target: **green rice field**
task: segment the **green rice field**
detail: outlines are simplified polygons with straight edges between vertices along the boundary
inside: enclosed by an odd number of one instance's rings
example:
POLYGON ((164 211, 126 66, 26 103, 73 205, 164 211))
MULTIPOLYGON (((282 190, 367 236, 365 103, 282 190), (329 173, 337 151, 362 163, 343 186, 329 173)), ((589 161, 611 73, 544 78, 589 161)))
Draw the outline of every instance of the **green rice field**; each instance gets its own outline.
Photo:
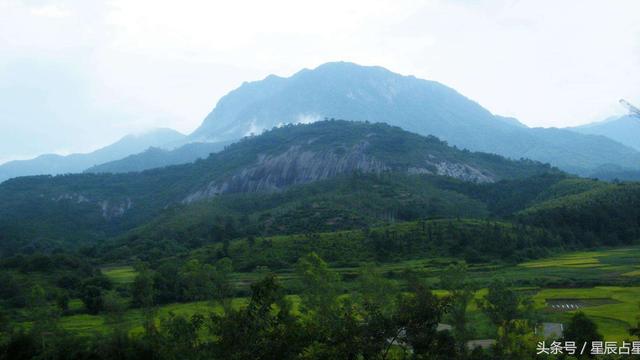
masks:
MULTIPOLYGON (((513 265, 495 264, 470 265, 470 276, 480 287, 476 294, 476 299, 482 297, 486 291, 481 285, 497 276, 519 283, 519 289, 531 297, 545 321, 566 323, 573 312, 582 311, 593 319, 607 340, 621 340, 629 338, 628 329, 636 323, 636 317, 640 315, 640 247, 568 253, 513 265), (593 283, 594 286, 576 287, 539 285, 544 282, 573 284, 579 281, 593 283), (555 309, 549 304, 565 304, 577 307, 568 309, 555 309), (611 286, 612 283, 621 285, 611 286)), ((106 316, 81 314, 66 316, 61 319, 61 324, 65 329, 83 334, 108 331, 114 324, 124 325, 134 333, 141 331, 145 316, 141 310, 128 310, 118 318, 110 318, 106 316)), ((432 279, 435 287, 437 277, 452 260, 436 258, 406 261, 378 265, 379 270, 389 278, 400 278, 402 272, 411 271, 419 273, 425 278, 432 279)), ((221 312, 223 306, 209 302, 187 303, 166 305, 157 308, 153 315, 156 321, 168 317, 170 313, 188 316, 197 313, 221 312)), ((116 285, 125 286, 133 281, 137 272, 130 266, 114 266, 101 269, 116 285)), ((468 309, 478 337, 489 337, 493 331, 487 320, 477 308, 476 302, 472 301, 468 309)), ((235 273, 232 278, 238 287, 247 287, 261 276, 260 272, 247 273, 235 273)), ((358 276, 359 267, 335 267, 335 271, 341 274, 348 288, 350 280, 358 276)), ((292 284, 296 279, 290 269, 277 272, 284 284, 292 284)), ((70 302, 70 309, 81 310, 83 305, 77 298, 70 302)), ((241 307, 248 298, 236 298, 232 300, 232 307, 241 307)), ((445 295, 443 291, 435 290, 436 295, 445 295)), ((298 299, 292 296, 295 303, 298 299)))

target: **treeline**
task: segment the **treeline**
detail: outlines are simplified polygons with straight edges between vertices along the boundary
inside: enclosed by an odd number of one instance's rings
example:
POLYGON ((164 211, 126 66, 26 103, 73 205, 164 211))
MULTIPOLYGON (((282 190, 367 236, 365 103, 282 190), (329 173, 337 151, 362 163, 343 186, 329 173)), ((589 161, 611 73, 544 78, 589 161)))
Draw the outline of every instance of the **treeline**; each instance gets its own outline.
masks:
POLYGON ((35 304, 39 304, 48 309, 48 315, 53 317, 77 313, 83 310, 69 310, 69 300, 76 298, 81 300, 87 313, 92 314, 119 312, 132 308, 139 308, 177 302, 186 302, 227 298, 237 295, 232 288, 229 276, 233 269, 230 259, 222 259, 213 264, 202 263, 194 259, 188 261, 170 260, 160 262, 154 270, 141 263, 136 266, 137 274, 132 286, 114 283, 99 270, 77 257, 66 255, 36 255, 32 256, 18 256, 2 261, 0 266, 0 312, 6 311, 5 316, 11 315, 15 321, 32 321, 34 314, 16 312, 12 310, 31 307, 35 304))
MULTIPOLYGON (((524 260, 536 253, 545 254, 541 249, 556 250, 628 244, 640 238, 640 187, 633 184, 609 184, 591 180, 568 178, 565 174, 549 173, 522 179, 517 179, 490 184, 475 184, 438 176, 412 176, 396 174, 369 175, 355 174, 322 182, 294 187, 278 193, 234 194, 219 196, 215 201, 169 208, 157 219, 126 234, 98 242, 79 240, 76 247, 68 248, 45 237, 34 236, 27 246, 11 239, 22 236, 0 225, 0 246, 6 255, 18 253, 55 253, 75 250, 99 262, 149 261, 179 254, 185 255, 194 249, 213 244, 232 243, 239 239, 268 239, 280 235, 302 235, 317 238, 316 234, 349 230, 393 226, 398 223, 442 219, 474 218, 491 223, 512 223, 517 232, 515 236, 495 235, 495 230, 474 231, 472 236, 460 235, 455 221, 452 231, 433 241, 413 236, 400 239, 392 235, 379 238, 364 239, 369 243, 379 243, 375 251, 366 250, 367 260, 403 258, 404 253, 424 254, 426 243, 439 255, 461 256, 468 261, 524 260), (533 228, 544 229, 544 236, 530 232, 533 228), (458 251, 469 242, 468 251, 458 251)), ((269 259, 273 263, 292 262, 304 253, 299 252, 288 258, 269 259)), ((47 229, 47 224, 32 224, 32 228, 47 229)), ((307 251, 322 251, 310 245, 304 245, 307 251)), ((78 236, 72 230, 69 239, 78 236)), ((80 234, 90 239, 92 234, 80 234)))
POLYGON ((73 297, 81 297, 84 289, 91 285, 98 285, 111 290, 111 283, 98 269, 85 258, 72 254, 63 253, 48 255, 43 254, 25 255, 18 255, 0 260, 0 311, 8 309, 26 307, 31 303, 44 301, 55 302, 59 304, 62 311, 68 310, 68 300, 73 297))
MULTIPOLYGON (((499 179, 519 178, 554 171, 546 165, 529 161, 512 161, 498 156, 460 151, 433 137, 423 137, 388 125, 341 121, 323 121, 313 124, 276 128, 259 136, 250 137, 229 146, 225 150, 193 163, 148 170, 140 173, 105 174, 75 174, 56 176, 36 176, 11 179, 0 184, 0 233, 11 233, 9 241, 0 242, 0 256, 20 251, 51 251, 57 247, 72 248, 99 243, 106 239, 122 235, 159 217, 169 208, 180 207, 188 196, 214 183, 219 183, 256 165, 261 156, 281 155, 294 148, 316 154, 335 155, 339 158, 346 151, 367 143, 361 150, 361 155, 384 164, 386 170, 402 179, 410 169, 436 170, 433 162, 441 162, 465 164, 499 179), (5 247, 10 242, 12 247, 5 247)), ((285 177, 278 187, 284 190, 297 182, 285 177)), ((278 175, 278 169, 272 169, 273 173, 260 175, 268 178, 278 175)), ((402 204, 402 197, 388 197, 396 204, 402 204)), ((443 196, 443 207, 447 208, 446 194, 438 194, 443 196)), ((236 188, 234 192, 243 192, 249 188, 236 188)), ((422 205, 429 206, 428 202, 422 201, 422 205)), ((301 202, 308 199, 296 198, 301 202)), ((254 209, 261 206, 254 203, 254 209)), ((377 192, 371 187, 372 194, 377 192)))
MULTIPOLYGON (((339 276, 316 254, 310 253, 296 262, 299 302, 287 295, 277 276, 269 273, 251 286, 251 294, 245 305, 236 308, 222 297, 224 293, 215 292, 223 310, 219 312, 193 314, 188 317, 171 314, 157 323, 155 309, 146 296, 138 297, 145 314, 144 329, 141 333, 132 333, 118 321, 112 322, 109 333, 87 337, 79 337, 64 331, 53 316, 36 319, 29 330, 12 329, 4 323, 2 329, 7 335, 0 345, 0 359, 239 359, 468 359, 523 359, 546 358, 537 355, 537 342, 544 340, 534 334, 539 318, 529 301, 503 281, 494 280, 483 298, 474 301, 475 288, 468 282, 465 264, 451 265, 440 279, 440 287, 449 290, 445 296, 435 296, 422 279, 407 278, 408 287, 402 291, 370 267, 363 267, 356 286, 347 294, 339 276), (468 341, 474 338, 475 330, 470 326, 468 308, 473 301, 497 329, 495 343, 489 349, 470 348, 468 341), (438 329, 444 321, 452 324, 451 330, 438 329)), ((586 341, 603 340, 595 324, 579 312, 570 322, 565 331, 567 341, 586 341)), ((149 274, 142 270, 132 287, 132 292, 149 295, 155 291, 146 285, 149 274)), ((31 312, 41 312, 43 304, 32 304, 31 312)))
POLYGON ((562 247, 559 237, 550 232, 534 227, 487 220, 452 219, 442 220, 418 221, 376 228, 328 233, 312 233, 286 236, 264 237, 249 236, 243 239, 208 246, 194 251, 191 255, 204 262, 227 257, 233 260, 235 269, 239 271, 251 271, 260 267, 267 267, 274 270, 291 267, 298 258, 311 251, 316 252, 332 264, 338 266, 357 266, 362 263, 374 261, 382 263, 424 258, 447 257, 462 259, 470 263, 487 262, 517 262, 544 256, 552 249, 562 247))
MULTIPOLYGON (((539 176, 490 184, 475 184, 439 177, 358 175, 295 188, 281 193, 223 196, 212 202, 169 211, 164 217, 125 236, 85 249, 83 253, 109 261, 133 260, 137 257, 147 261, 177 254, 185 254, 194 249, 212 244, 234 243, 238 239, 267 239, 262 250, 270 252, 268 239, 274 239, 280 235, 292 235, 298 246, 308 251, 321 251, 322 244, 313 245, 313 241, 325 240, 323 233, 335 232, 339 238, 347 235, 345 230, 391 228, 402 222, 431 222, 435 219, 448 218, 452 224, 440 229, 434 224, 434 237, 422 234, 351 236, 364 242, 358 246, 366 255, 351 258, 365 261, 406 258, 406 254, 422 254, 433 252, 437 255, 462 257, 470 262, 487 261, 521 261, 549 251, 630 244, 640 238, 640 186, 633 184, 608 184, 592 180, 568 178, 561 174, 547 174, 539 176), (498 226, 477 227, 471 231, 459 222, 459 218, 471 218, 498 226)), ((289 265, 304 253, 299 252, 289 256, 277 256, 268 260, 268 266, 284 266, 285 261, 289 265)), ((335 247, 352 246, 337 244, 334 240, 335 247)))
POLYGON ((640 185, 635 183, 617 183, 599 187, 591 190, 548 200, 517 214, 516 217, 519 222, 547 229, 558 235, 565 245, 577 247, 610 246, 628 245, 640 240, 640 185))

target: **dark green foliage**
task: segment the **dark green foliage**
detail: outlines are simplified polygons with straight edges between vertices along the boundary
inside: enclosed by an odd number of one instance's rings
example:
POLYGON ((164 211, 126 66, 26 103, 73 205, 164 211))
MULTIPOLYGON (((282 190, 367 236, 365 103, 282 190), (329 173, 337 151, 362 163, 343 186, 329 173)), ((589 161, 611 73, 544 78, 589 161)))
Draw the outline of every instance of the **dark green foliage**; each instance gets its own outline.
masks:
POLYGON ((102 311, 104 306, 103 291, 101 288, 93 285, 86 285, 82 291, 82 300, 87 310, 90 314, 97 314, 102 311))
POLYGON ((174 302, 180 299, 182 291, 182 285, 179 273, 179 264, 172 261, 162 263, 157 269, 154 274, 153 283, 156 302, 161 304, 166 303, 174 302))
MULTIPOLYGON (((513 162, 491 155, 459 151, 434 138, 416 136, 385 125, 330 121, 311 126, 289 126, 246 140, 196 164, 132 174, 43 177, 12 180, 0 186, 0 312, 12 325, 32 321, 33 333, 11 333, 11 327, 3 324, 0 345, 3 356, 101 358, 207 359, 211 358, 316 359, 390 359, 403 349, 416 358, 483 357, 485 353, 477 351, 467 354, 465 343, 471 336, 466 311, 472 292, 464 266, 449 267, 440 279, 441 288, 449 290, 449 296, 435 297, 418 275, 433 284, 439 272, 426 268, 404 274, 394 270, 383 275, 364 263, 377 262, 384 267, 394 262, 437 258, 441 265, 463 260, 475 266, 500 266, 546 255, 552 251, 631 243, 640 237, 640 186, 636 184, 613 184, 574 178, 543 165, 527 161, 513 162), (285 177, 277 191, 227 193, 194 204, 182 203, 186 196, 216 180, 227 179, 254 164, 259 156, 277 155, 296 145, 303 151, 328 151, 331 156, 345 154, 366 140, 365 154, 385 162, 389 169, 379 173, 345 173, 311 182, 297 182, 285 177), (494 183, 475 183, 442 176, 410 173, 416 163, 431 171, 432 164, 425 162, 425 154, 472 165, 499 180, 494 183), (81 339, 59 332, 58 317, 81 312, 104 315, 106 325, 115 329, 107 335, 81 339), (172 314, 158 325, 152 318, 154 305, 195 301, 215 301, 226 310, 221 314, 184 317, 172 314), (296 270, 295 278, 286 277, 284 288, 273 274, 252 285, 248 306, 232 309, 229 298, 249 295, 248 282, 233 272, 262 272, 264 268, 287 273, 296 270), (128 336, 128 329, 116 329, 129 306, 148 317, 144 334, 137 337, 128 336), (99 268, 142 263, 132 284, 112 283, 99 268), (97 198, 116 205, 134 204, 123 217, 95 206, 97 198), (441 320, 455 325, 451 333, 435 331, 441 320), (41 333, 55 334, 55 342, 43 347, 41 333), (69 308, 69 300, 80 298, 85 308, 69 308), (300 295, 298 308, 284 293, 300 295), (333 267, 348 267, 342 280, 333 267)), ((497 358, 526 358, 530 323, 529 304, 505 282, 494 282, 479 306, 499 330, 499 341, 493 353, 497 358)), ((540 279, 526 279, 533 285, 540 279)))
POLYGON ((13 360, 32 360, 37 354, 37 346, 36 339, 28 333, 20 332, 12 335, 12 336, 8 342, 2 346, 2 352, 0 356, 0 359, 13 360))
POLYGON ((496 346, 494 350, 496 354, 504 358, 509 358, 516 359, 520 356, 524 356, 530 353, 532 344, 524 337, 531 332, 536 324, 532 324, 534 316, 531 302, 524 298, 507 284, 504 280, 498 279, 494 279, 489 286, 487 295, 482 299, 478 301, 478 306, 486 315, 498 330, 498 336, 496 346))
MULTIPOLYGON (((231 241, 228 252, 236 270, 251 271, 263 265, 273 269, 289 268, 301 257, 312 251, 333 264, 341 266, 356 266, 369 261, 388 262, 437 256, 462 257, 471 262, 493 261, 497 259, 514 262, 545 255, 548 248, 560 247, 562 245, 557 236, 537 228, 500 222, 462 219, 458 220, 438 220, 420 221, 360 230, 327 233, 269 237, 255 239, 253 245, 249 246, 246 240, 231 241)), ((201 248, 193 252, 192 256, 204 262, 221 256, 221 245, 217 244, 201 248)))
MULTIPOLYGON (((578 312, 572 316, 568 324, 564 330, 563 338, 567 341, 575 341, 576 345, 581 349, 583 344, 587 343, 585 354, 591 354, 591 345, 593 341, 602 341, 603 339, 602 335, 598 332, 597 325, 582 312, 578 312)), ((587 355, 586 357, 591 357, 593 356, 587 355)))
POLYGON ((467 309, 474 295, 474 290, 469 281, 467 272, 468 266, 464 263, 457 263, 449 266, 442 274, 440 278, 440 287, 449 291, 449 302, 448 317, 453 327, 453 334, 455 338, 455 352, 462 356, 466 354, 467 350, 467 341, 472 340, 473 330, 469 325, 469 319, 467 313, 467 309))
MULTIPOLYGON (((487 213, 485 204, 453 191, 439 189, 432 184, 433 177, 397 175, 373 175, 355 174, 348 177, 342 177, 317 183, 293 187, 287 191, 269 194, 262 193, 229 195, 220 196, 213 201, 197 204, 167 212, 156 220, 120 238, 103 243, 99 252, 109 260, 117 260, 130 253, 149 261, 163 254, 173 254, 210 243, 225 243, 237 237, 253 237, 255 243, 256 237, 280 234, 304 234, 357 228, 397 221, 405 221, 437 217, 484 217, 487 213), (125 255, 119 250, 125 248, 129 251, 125 255)), ((223 250, 220 255, 226 256, 223 250)))
POLYGON ((333 310, 332 306, 336 305, 336 299, 340 291, 339 275, 329 268, 328 264, 315 253, 310 253, 299 260, 296 265, 296 271, 301 283, 300 292, 303 303, 308 309, 313 311, 320 316, 324 316, 333 310))
POLYGON ((21 307, 26 305, 26 296, 25 287, 21 284, 19 275, 10 272, 0 272, 0 300, 3 304, 3 307, 21 307))
POLYGON ((212 334, 218 338, 215 351, 220 358, 231 359, 293 359, 301 350, 300 338, 302 330, 295 318, 291 313, 291 305, 284 297, 283 290, 274 276, 270 275, 253 285, 251 298, 246 308, 239 310, 228 310, 224 316, 212 315, 212 334))
MULTIPOLYGON (((180 206, 187 197, 216 181, 224 181, 253 166, 265 155, 280 155, 293 148, 299 153, 306 151, 327 154, 344 149, 357 152, 372 163, 376 161, 384 164, 385 172, 398 173, 434 171, 433 161, 466 165, 478 170, 480 175, 495 179, 520 178, 555 171, 548 166, 528 161, 511 161, 497 156, 458 150, 435 138, 416 135, 388 125, 337 121, 325 121, 309 125, 287 126, 269 131, 260 136, 248 138, 230 146, 223 151, 195 163, 126 174, 93 174, 28 177, 9 180, 0 184, 0 233, 9 240, 0 242, 0 256, 14 252, 52 251, 57 248, 90 246, 100 240, 118 235, 143 224, 169 209, 180 206)), ((275 176, 282 179, 273 185, 281 189, 297 184, 325 179, 325 177, 296 180, 296 176, 279 173, 275 176)), ((228 193, 239 193, 253 190, 239 185, 228 189, 228 193)), ((340 175, 339 171, 329 177, 340 175)))
POLYGON ((200 346, 199 332, 205 324, 205 319, 203 315, 199 314, 195 314, 188 319, 184 317, 170 314, 168 318, 163 320, 161 326, 161 331, 159 335, 161 339, 159 346, 163 359, 174 359, 176 360, 188 358, 188 359, 197 358, 205 354, 199 354, 200 346))
POLYGON ((509 288, 505 282, 500 280, 496 280, 490 284, 487 295, 478 305, 487 315, 490 320, 497 326, 508 326, 514 320, 519 318, 521 314, 519 307, 521 301, 516 292, 509 288))
POLYGON ((68 310, 69 306, 69 296, 67 292, 63 290, 59 291, 56 295, 56 304, 58 307, 62 312, 66 312, 68 310))
POLYGON ((640 238, 640 184, 631 183, 627 184, 608 184, 595 187, 589 190, 553 198, 542 202, 518 214, 519 221, 552 230, 561 236, 563 243, 574 246, 589 246, 600 245, 613 246, 630 244, 640 238))
POLYGON ((398 320, 400 327, 403 331, 397 338, 410 345, 417 356, 422 359, 430 359, 435 357, 447 348, 446 344, 452 344, 451 338, 443 337, 438 335, 437 327, 448 304, 446 299, 442 300, 435 297, 423 283, 418 281, 414 281, 410 284, 412 292, 411 295, 402 297, 400 303, 398 313, 398 320))
POLYGON ((184 262, 169 260, 165 261, 153 270, 145 268, 138 273, 131 287, 132 305, 136 307, 150 307, 155 304, 164 304, 174 302, 200 301, 204 300, 219 301, 231 297, 233 292, 229 276, 233 269, 232 262, 225 258, 217 261, 213 264, 203 263, 196 259, 191 259, 184 262))
POLYGON ((136 307, 151 307, 154 303, 154 288, 153 277, 150 271, 144 269, 140 271, 134 280, 132 287, 131 293, 132 297, 132 305, 136 307))
MULTIPOLYGON (((520 297, 502 281, 492 284, 482 306, 496 323, 510 329, 509 335, 501 331, 499 345, 489 353, 476 349, 468 356, 458 350, 456 342, 460 340, 448 331, 437 331, 437 327, 454 305, 455 297, 435 297, 421 278, 409 277, 407 289, 394 293, 396 300, 377 302, 371 288, 385 283, 374 274, 365 272, 362 284, 352 297, 342 297, 340 279, 317 254, 309 254, 299 260, 298 270, 302 278, 301 295, 301 306, 296 310, 277 277, 271 273, 252 285, 248 303, 240 308, 224 307, 224 313, 194 314, 187 317, 171 313, 158 323, 149 316, 142 334, 132 335, 124 328, 116 326, 108 334, 79 337, 61 331, 54 326, 46 327, 36 323, 30 332, 9 332, 0 344, 0 359, 44 358, 59 359, 153 359, 164 360, 193 359, 336 359, 486 359, 489 354, 501 359, 534 359, 532 348, 520 345, 525 335, 518 326, 526 314, 520 297)), ((565 334, 570 340, 599 339, 594 324, 582 315, 575 315, 565 334)), ((456 270, 457 274, 448 278, 449 290, 458 291, 466 286, 464 272, 456 270)), ((89 286, 86 292, 104 292, 99 287, 89 286)), ((215 267, 220 271, 229 265, 223 263, 215 267)), ((194 269, 194 264, 188 264, 185 269, 194 269)), ((105 299, 114 292, 106 292, 105 299)))

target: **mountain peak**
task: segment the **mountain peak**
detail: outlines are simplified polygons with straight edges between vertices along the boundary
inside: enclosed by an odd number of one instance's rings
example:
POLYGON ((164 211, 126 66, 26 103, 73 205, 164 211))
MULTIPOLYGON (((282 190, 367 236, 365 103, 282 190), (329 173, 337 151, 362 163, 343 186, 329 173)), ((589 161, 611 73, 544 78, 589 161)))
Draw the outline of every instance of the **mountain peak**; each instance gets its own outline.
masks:
POLYGON ((270 76, 263 80, 247 83, 223 97, 197 130, 189 136, 191 141, 225 141, 234 140, 287 124, 307 123, 326 118, 338 118, 374 122, 384 122, 423 135, 434 135, 460 148, 498 154, 512 158, 526 158, 546 162, 577 174, 586 175, 599 166, 611 163, 627 168, 639 168, 640 153, 613 140, 602 137, 591 137, 560 129, 530 129, 514 119, 497 116, 455 90, 437 82, 398 74, 378 66, 363 66, 351 62, 339 61, 322 64, 313 69, 304 69, 287 78, 270 76))
POLYGON ((193 141, 216 141, 238 139, 244 136, 289 123, 300 123, 301 119, 344 118, 377 122, 387 122, 415 132, 439 135, 449 141, 464 147, 474 148, 445 133, 436 131, 454 123, 469 125, 467 129, 469 136, 474 136, 482 126, 511 128, 508 123, 494 121, 492 114, 474 102, 459 94, 454 90, 436 82, 400 75, 378 66, 366 66, 341 61, 325 63, 313 69, 304 69, 287 78, 269 76, 263 80, 246 83, 222 98, 200 127, 190 136, 193 141))
POLYGON ((393 73, 386 68, 379 66, 375 66, 361 65, 353 62, 343 61, 336 61, 324 63, 318 66, 311 71, 381 71, 389 73, 393 73))

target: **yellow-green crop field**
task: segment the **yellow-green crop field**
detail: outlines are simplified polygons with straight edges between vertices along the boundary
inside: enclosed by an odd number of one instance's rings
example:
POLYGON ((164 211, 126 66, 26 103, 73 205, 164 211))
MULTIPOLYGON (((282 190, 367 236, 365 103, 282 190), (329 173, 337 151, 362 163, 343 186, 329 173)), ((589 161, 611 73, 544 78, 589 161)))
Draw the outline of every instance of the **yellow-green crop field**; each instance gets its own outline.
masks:
POLYGON ((106 267, 102 269, 102 273, 110 279, 110 280, 117 285, 124 284, 128 284, 133 282, 137 273, 132 266, 121 266, 117 267, 106 267))
POLYGON ((640 287, 615 287, 603 286, 601 287, 570 289, 541 289, 534 297, 534 301, 539 308, 545 308, 545 301, 551 299, 577 299, 581 300, 600 299, 610 299, 609 303, 604 303, 600 305, 591 306, 587 306, 580 309, 561 313, 549 313, 549 319, 555 319, 560 322, 567 320, 569 316, 577 311, 582 311, 595 321, 601 333, 605 336, 607 340, 622 340, 630 338, 628 331, 629 328, 636 325, 637 317, 640 316, 640 287))
MULTIPOLYGON (((496 276, 513 281, 529 280, 533 281, 542 279, 551 281, 588 279, 604 285, 572 288, 561 287, 520 287, 523 293, 533 297, 534 302, 546 321, 567 323, 571 315, 577 311, 582 311, 594 320, 607 340, 621 340, 630 338, 627 330, 636 324, 640 311, 640 247, 629 247, 622 249, 613 249, 567 253, 514 265, 479 264, 470 266, 470 277, 481 284, 496 276), (588 304, 578 310, 564 311, 554 311, 548 307, 547 300, 569 299, 588 304), (623 280, 627 286, 609 286, 623 280)), ((83 334, 108 331, 112 324, 124 325, 134 333, 142 331, 145 316, 141 310, 133 309, 116 318, 100 315, 77 314, 63 317, 60 323, 65 329, 83 334)), ((394 275, 406 270, 421 272, 425 278, 436 279, 452 259, 434 258, 382 264, 378 265, 380 272, 394 279, 394 275)), ((154 315, 157 322, 171 314, 190 316, 196 313, 205 314, 222 311, 221 305, 208 302, 186 303, 164 305, 156 309, 154 315)), ((113 266, 101 270, 118 286, 126 286, 135 280, 136 272, 132 266, 113 266)), ((478 329, 479 334, 487 336, 494 330, 477 307, 476 302, 472 301, 469 307, 471 321, 478 329)), ((235 273, 232 277, 237 286, 246 287, 262 275, 258 272, 248 273, 235 273)), ((357 276, 359 267, 336 267, 335 271, 340 272, 345 280, 357 276)), ((277 272, 285 284, 296 280, 291 270, 277 272)), ((234 298, 231 306, 237 308, 246 303, 247 298, 234 298)), ((72 309, 82 309, 82 303, 75 298, 70 304, 72 309)), ((486 294, 486 289, 482 288, 476 292, 476 300, 486 294)), ((298 296, 290 296, 295 303, 299 303, 298 296)), ((435 290, 436 295, 445 295, 444 291, 435 290)))

